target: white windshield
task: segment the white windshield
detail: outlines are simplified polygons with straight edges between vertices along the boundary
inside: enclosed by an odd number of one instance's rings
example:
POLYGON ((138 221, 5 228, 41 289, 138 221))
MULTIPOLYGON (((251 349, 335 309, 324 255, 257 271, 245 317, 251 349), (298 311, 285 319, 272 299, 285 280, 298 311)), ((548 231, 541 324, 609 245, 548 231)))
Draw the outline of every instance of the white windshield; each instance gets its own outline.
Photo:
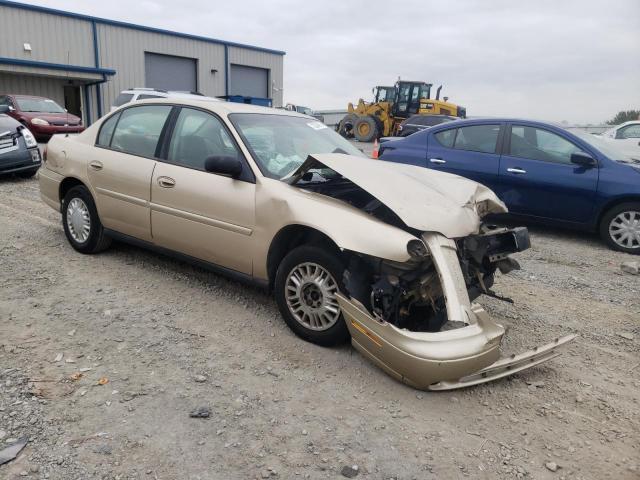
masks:
POLYGON ((309 155, 327 153, 341 153, 359 156, 365 155, 350 143, 321 122, 307 118, 285 115, 263 114, 230 114, 229 118, 243 138, 244 142, 251 151, 263 174, 269 177, 279 179, 288 175, 298 168, 306 159, 309 155))

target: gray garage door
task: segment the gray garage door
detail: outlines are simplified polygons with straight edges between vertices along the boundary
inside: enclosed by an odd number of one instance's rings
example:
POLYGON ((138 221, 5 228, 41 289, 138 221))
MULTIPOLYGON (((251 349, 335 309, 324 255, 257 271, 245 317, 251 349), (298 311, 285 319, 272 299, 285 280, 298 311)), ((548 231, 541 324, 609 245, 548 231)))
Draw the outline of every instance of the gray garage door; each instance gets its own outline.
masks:
POLYGON ((197 63, 196 59, 166 55, 145 52, 145 75, 146 87, 169 90, 192 91, 197 91, 197 63))
POLYGON ((264 98, 268 98, 268 82, 269 72, 267 69, 231 64, 230 69, 230 95, 239 95, 264 98))

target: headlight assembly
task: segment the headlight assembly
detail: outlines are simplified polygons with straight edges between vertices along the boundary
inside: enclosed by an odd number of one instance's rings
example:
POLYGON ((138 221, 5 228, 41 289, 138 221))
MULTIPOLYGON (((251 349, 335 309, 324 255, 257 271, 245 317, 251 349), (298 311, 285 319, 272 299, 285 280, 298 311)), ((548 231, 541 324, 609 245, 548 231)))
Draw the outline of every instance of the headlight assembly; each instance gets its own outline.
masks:
POLYGON ((416 239, 414 240, 410 240, 407 245, 407 251, 412 258, 420 258, 425 257, 429 255, 429 253, 426 247, 422 241, 416 239))
POLYGON ((30 130, 25 127, 21 129, 21 134, 23 137, 27 148, 30 148, 37 147, 37 142, 34 136, 30 130))
POLYGON ((31 120, 31 122, 34 126, 35 125, 45 126, 50 125, 49 122, 43 119, 39 118, 35 118, 31 120))

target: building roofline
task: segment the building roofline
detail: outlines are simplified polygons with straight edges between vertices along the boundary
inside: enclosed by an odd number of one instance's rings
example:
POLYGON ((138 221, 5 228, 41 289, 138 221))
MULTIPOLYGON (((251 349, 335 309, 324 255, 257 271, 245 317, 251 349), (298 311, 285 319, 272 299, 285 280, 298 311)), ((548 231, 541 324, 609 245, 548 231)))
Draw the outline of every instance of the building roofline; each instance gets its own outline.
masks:
POLYGON ((0 57, 0 64, 20 66, 27 67, 42 68, 67 71, 105 75, 115 75, 116 71, 112 69, 95 67, 80 66, 37 61, 4 57, 0 57))
POLYGON ((167 35, 188 39, 223 45, 230 47, 235 47, 279 55, 286 55, 285 51, 276 50, 245 44, 233 42, 190 34, 151 27, 121 21, 113 20, 82 14, 40 6, 5 0, 0 0, 0 6, 33 11, 93 22, 101 24, 114 26, 167 35))

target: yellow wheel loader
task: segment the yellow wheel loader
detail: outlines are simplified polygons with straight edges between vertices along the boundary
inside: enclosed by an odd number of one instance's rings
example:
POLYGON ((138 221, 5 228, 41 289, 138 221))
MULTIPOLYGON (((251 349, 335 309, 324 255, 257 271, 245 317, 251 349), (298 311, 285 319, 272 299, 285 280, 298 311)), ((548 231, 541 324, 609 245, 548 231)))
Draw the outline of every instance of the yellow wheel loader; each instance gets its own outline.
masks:
POLYGON ((438 88, 435 100, 430 98, 432 84, 399 80, 393 87, 383 86, 378 86, 373 89, 374 97, 374 102, 366 102, 361 98, 356 106, 349 102, 348 113, 339 123, 337 131, 346 138, 354 137, 360 142, 369 142, 378 137, 395 135, 398 125, 405 119, 414 114, 434 115, 438 114, 458 116, 462 118, 466 117, 466 108, 448 102, 448 98, 440 99, 440 93, 442 86, 438 88))

